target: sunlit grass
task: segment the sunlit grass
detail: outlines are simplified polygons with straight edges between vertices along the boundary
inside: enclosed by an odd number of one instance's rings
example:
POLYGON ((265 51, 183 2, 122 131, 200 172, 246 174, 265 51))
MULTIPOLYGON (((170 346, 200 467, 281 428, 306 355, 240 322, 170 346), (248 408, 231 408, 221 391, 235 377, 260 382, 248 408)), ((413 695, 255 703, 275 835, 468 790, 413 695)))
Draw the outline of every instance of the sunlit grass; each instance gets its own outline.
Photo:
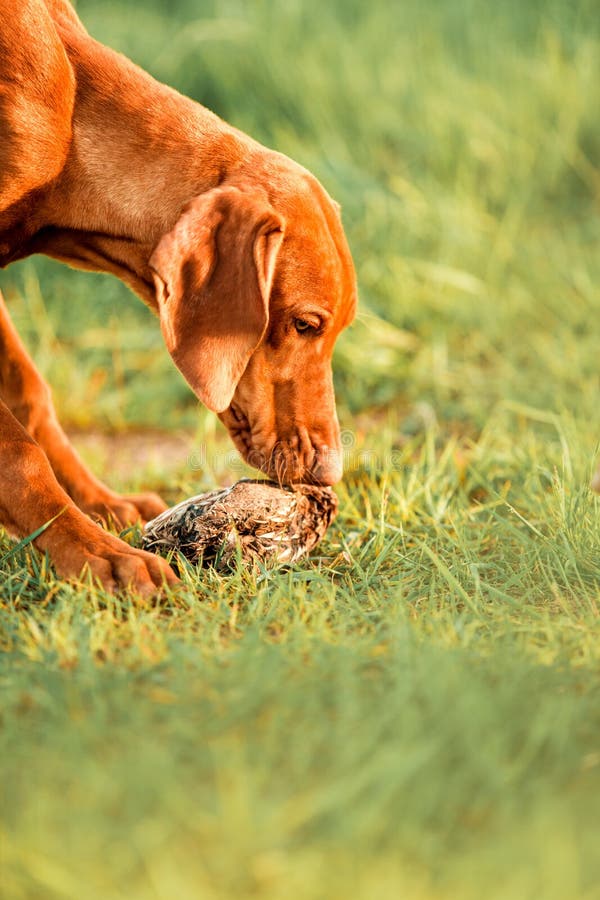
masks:
MULTIPOLYGON (((285 569, 187 572, 185 588, 154 605, 56 581, 41 555, 0 540, 1 743, 0 892, 11 898, 332 898, 436 900, 592 900, 600 894, 597 804, 600 787, 600 500, 588 490, 600 444, 598 355, 600 200, 600 23, 592 1, 487 4, 480 0, 402 4, 189 2, 93 3, 77 4, 92 32, 257 137, 312 167, 342 204, 362 288, 359 320, 338 344, 335 369, 347 460, 338 519, 312 558, 285 569)), ((3 272, 2 285, 20 329, 54 388, 58 407, 69 426, 120 435, 120 444, 75 435, 91 465, 117 489, 158 488, 172 501, 242 475, 223 429, 195 401, 166 355, 155 319, 117 282, 35 260, 3 272)))

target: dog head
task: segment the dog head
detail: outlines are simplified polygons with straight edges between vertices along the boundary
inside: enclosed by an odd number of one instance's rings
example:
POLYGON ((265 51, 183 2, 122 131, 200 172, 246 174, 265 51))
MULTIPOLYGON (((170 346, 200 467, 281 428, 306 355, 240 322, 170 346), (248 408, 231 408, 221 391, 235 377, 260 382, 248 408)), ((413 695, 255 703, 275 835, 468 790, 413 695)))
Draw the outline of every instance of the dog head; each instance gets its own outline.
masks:
POLYGON ((171 231, 162 237, 149 260, 155 282, 162 332, 174 361, 200 400, 221 417, 245 460, 281 482, 309 481, 330 485, 341 478, 342 459, 330 360, 338 333, 353 319, 356 303, 356 286, 353 266, 336 205, 312 176, 302 170, 291 180, 273 171, 261 179, 245 177, 238 182, 213 188, 189 201, 171 231))

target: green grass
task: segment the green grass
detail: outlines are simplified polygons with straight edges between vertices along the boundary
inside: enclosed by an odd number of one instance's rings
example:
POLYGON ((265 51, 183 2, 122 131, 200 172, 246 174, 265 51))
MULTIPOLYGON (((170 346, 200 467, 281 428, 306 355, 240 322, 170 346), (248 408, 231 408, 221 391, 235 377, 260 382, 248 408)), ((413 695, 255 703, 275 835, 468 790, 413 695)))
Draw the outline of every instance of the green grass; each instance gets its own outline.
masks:
MULTIPOLYGON (((57 582, 40 554, 0 539, 0 894, 9 898, 167 900, 185 898, 480 900, 595 900, 600 897, 600 500, 588 491, 600 443, 598 340, 600 264, 600 20, 593 0, 486 3, 482 0, 407 0, 403 4, 191 2, 81 3, 77 6, 92 32, 239 126, 311 167, 342 204, 361 286, 361 316, 336 350, 335 370, 348 461, 337 521, 312 559, 283 570, 187 573, 187 588, 158 606, 57 582)), ((76 429, 101 428, 117 443, 85 449, 96 470, 118 488, 158 487, 171 501, 239 475, 222 428, 197 405, 163 349, 156 321, 119 283, 35 259, 2 272, 1 282, 19 327, 52 385, 64 420, 76 429), (186 432, 192 448, 128 467, 115 464, 126 430, 151 429, 143 447, 163 441, 156 428, 186 432)))

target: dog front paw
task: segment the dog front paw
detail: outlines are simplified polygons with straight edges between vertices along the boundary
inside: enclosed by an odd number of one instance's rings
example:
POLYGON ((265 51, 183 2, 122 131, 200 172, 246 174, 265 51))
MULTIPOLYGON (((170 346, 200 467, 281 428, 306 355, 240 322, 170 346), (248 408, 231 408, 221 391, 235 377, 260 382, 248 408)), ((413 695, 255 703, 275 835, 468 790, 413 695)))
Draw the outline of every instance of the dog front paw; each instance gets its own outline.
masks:
POLYGON ((89 521, 80 511, 74 508, 58 516, 55 522, 35 542, 39 549, 48 551, 52 563, 58 575, 70 579, 78 579, 89 575, 107 591, 112 592, 127 589, 145 597, 160 595, 165 586, 173 587, 181 582, 165 560, 148 552, 133 548, 118 538, 106 532, 98 525, 89 521))
POLYGON ((92 498, 78 504, 81 510, 95 521, 121 528, 138 523, 142 524, 154 518, 167 509, 167 505, 157 494, 150 492, 123 496, 110 492, 106 494, 92 498))

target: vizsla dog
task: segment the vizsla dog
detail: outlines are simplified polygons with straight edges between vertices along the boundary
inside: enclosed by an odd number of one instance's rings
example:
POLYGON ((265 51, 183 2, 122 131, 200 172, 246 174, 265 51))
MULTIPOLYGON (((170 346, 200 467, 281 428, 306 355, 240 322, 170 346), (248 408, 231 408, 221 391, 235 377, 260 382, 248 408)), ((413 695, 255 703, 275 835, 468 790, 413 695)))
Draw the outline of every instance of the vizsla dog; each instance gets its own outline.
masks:
MULTIPOLYGON (((341 476, 341 456, 330 363, 335 337, 353 318, 356 302, 355 274, 336 205, 313 176, 284 156, 266 149, 201 106, 156 81, 125 58, 91 39, 67 0, 0 0, 0 265, 41 252, 76 267, 115 273, 158 313, 168 351, 197 396, 222 419, 245 460, 280 480, 334 483, 341 476)), ((36 541, 62 576, 76 577, 87 569, 109 589, 128 586, 146 594, 177 580, 165 561, 131 547, 102 529, 91 517, 111 517, 122 524, 154 516, 165 506, 157 495, 117 496, 90 473, 69 443, 56 418, 50 393, 14 330, 0 296, 0 521, 22 536, 57 517, 36 541)))

